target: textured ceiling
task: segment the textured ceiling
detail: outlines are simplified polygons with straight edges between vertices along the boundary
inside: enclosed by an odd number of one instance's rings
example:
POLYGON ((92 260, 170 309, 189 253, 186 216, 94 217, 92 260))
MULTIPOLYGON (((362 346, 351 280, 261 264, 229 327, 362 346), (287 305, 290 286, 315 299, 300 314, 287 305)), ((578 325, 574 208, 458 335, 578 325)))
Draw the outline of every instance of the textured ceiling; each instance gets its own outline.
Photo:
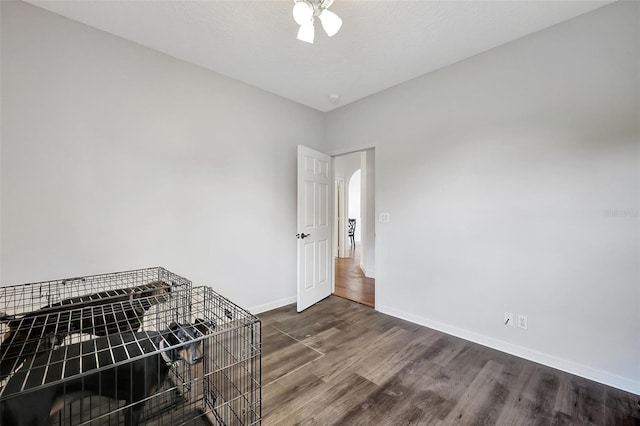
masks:
POLYGON ((334 37, 328 38, 318 23, 314 45, 296 40, 297 28, 291 14, 293 0, 168 1, 66 0, 26 0, 32 4, 121 37, 233 78, 321 111, 328 111, 447 65, 600 7, 612 1, 551 0, 453 1, 414 1, 335 0, 330 9, 343 19, 342 29, 334 37), (340 100, 333 104, 329 99, 329 94, 340 94, 340 100))

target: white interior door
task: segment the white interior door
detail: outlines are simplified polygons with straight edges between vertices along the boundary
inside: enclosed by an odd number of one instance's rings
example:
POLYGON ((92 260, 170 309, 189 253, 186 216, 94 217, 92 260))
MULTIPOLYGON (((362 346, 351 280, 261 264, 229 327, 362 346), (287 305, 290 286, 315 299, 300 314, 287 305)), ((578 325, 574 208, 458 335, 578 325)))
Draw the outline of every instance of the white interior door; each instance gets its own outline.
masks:
POLYGON ((297 233, 298 243, 297 248, 298 270, 297 310, 299 312, 327 297, 331 294, 333 286, 333 262, 331 238, 331 229, 332 217, 331 213, 332 189, 331 157, 325 154, 304 146, 298 145, 298 160, 297 233))

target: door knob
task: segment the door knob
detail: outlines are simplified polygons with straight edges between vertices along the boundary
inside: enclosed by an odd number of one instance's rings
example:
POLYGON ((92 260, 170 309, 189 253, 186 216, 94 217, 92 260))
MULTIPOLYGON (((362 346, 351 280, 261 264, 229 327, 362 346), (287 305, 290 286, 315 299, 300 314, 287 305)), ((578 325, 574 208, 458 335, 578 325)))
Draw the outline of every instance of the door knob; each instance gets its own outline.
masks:
POLYGON ((310 236, 310 234, 306 234, 302 233, 300 234, 296 234, 296 237, 299 239, 303 239, 309 236, 310 236))

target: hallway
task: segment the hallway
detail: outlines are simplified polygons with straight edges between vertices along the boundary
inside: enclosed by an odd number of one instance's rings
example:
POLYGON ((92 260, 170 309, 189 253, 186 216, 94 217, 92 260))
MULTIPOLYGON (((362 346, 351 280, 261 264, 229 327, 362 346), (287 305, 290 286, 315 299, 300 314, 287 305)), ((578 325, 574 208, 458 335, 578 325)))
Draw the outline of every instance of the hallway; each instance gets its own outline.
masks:
POLYGON ((349 258, 336 257, 335 295, 363 304, 370 307, 374 307, 375 299, 375 279, 365 277, 359 265, 360 264, 359 245, 357 245, 355 250, 350 250, 349 258))

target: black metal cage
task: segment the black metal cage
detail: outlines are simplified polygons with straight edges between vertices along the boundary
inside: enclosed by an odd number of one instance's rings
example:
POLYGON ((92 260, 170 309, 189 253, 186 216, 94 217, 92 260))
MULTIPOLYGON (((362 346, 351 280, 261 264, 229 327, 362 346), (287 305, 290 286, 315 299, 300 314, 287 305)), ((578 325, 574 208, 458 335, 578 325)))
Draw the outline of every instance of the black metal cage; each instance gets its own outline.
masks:
POLYGON ((62 279, 9 286, 0 286, 0 315, 8 316, 15 315, 19 316, 55 305, 63 305, 71 308, 90 299, 95 302, 102 301, 111 301, 115 298, 119 298, 124 294, 128 295, 138 287, 147 285, 154 282, 160 282, 174 289, 180 289, 191 288, 192 284, 189 280, 160 267, 142 269, 62 279))
POLYGON ((192 287, 191 282, 161 268, 148 269, 0 288, 0 321, 5 330, 0 348, 0 423, 19 426, 29 424, 76 425, 206 425, 253 425, 261 423, 261 324, 258 318, 207 287, 192 287))

